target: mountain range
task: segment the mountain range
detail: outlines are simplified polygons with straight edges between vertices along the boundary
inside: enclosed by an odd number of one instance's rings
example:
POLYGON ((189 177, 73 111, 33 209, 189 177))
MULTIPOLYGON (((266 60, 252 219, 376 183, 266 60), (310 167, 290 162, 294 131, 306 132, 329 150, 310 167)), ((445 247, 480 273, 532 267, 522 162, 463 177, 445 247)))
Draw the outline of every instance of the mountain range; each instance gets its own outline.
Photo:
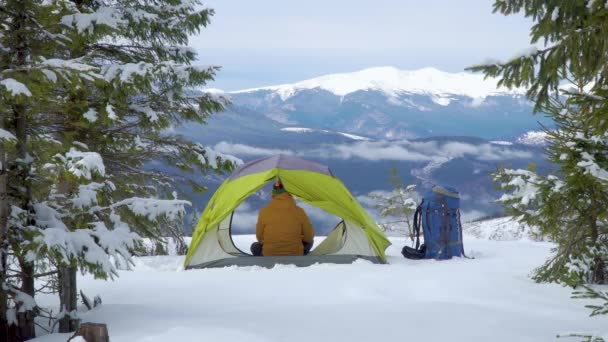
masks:
MULTIPOLYGON (((551 172, 555 167, 542 160, 542 150, 545 134, 541 132, 539 124, 551 129, 552 123, 546 118, 532 113, 533 107, 521 89, 496 89, 496 81, 468 73, 449 73, 430 68, 406 72, 388 66, 344 74, 333 74, 295 83, 257 88, 225 93, 218 90, 207 89, 203 91, 230 98, 231 104, 226 111, 212 116, 205 125, 191 125, 178 128, 179 132, 220 152, 234 155, 246 161, 278 153, 296 155, 328 165, 368 209, 374 206, 369 196, 369 192, 390 190, 389 169, 396 168, 405 184, 417 184, 420 193, 434 184, 449 184, 462 191, 462 211, 471 218, 499 213, 502 209, 492 201, 499 196, 489 175, 501 166, 524 168, 534 161, 541 172, 551 172)), ((237 213, 241 212, 243 225, 237 228, 239 232, 250 233, 254 226, 255 212, 269 199, 266 189, 249 200, 237 213)), ((223 178, 208 175, 209 193, 195 199, 195 204, 200 210, 223 178)), ((318 225, 324 226, 327 218, 320 214, 314 214, 318 225)))
POLYGON ((485 79, 482 75, 463 72, 450 74, 430 67, 413 71, 404 71, 390 67, 378 67, 352 73, 328 75, 295 83, 249 89, 227 93, 234 105, 229 109, 237 113, 258 112, 280 125, 327 129, 351 133, 381 139, 413 138, 435 136, 475 136, 488 139, 509 139, 520 135, 541 123, 550 126, 552 122, 541 116, 531 116, 532 104, 526 99, 524 90, 497 88, 497 80, 485 79))

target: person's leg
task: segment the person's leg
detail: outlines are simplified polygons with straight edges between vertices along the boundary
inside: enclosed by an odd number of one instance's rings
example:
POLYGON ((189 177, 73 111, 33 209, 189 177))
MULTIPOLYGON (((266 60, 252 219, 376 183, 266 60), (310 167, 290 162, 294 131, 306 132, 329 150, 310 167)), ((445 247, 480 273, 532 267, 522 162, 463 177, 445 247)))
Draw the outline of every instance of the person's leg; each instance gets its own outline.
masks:
POLYGON ((262 256, 262 250, 263 250, 262 246, 263 245, 258 242, 253 242, 250 248, 252 255, 257 256, 262 256))
POLYGON ((303 242, 304 251, 304 255, 307 255, 313 247, 314 241, 312 242, 303 242))

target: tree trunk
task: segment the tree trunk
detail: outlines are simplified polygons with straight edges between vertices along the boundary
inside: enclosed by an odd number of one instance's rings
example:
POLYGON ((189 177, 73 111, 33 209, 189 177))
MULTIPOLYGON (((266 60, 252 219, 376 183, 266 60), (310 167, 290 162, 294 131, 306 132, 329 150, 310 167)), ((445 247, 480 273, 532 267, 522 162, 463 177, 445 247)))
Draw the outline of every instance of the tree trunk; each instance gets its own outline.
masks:
POLYGON ((61 266, 59 270, 59 286, 60 306, 64 312, 70 315, 70 316, 64 316, 59 322, 59 333, 65 333, 75 331, 78 325, 78 320, 71 316, 72 312, 77 309, 77 281, 76 283, 77 268, 74 266, 69 267, 61 266))
MULTIPOLYGON (((17 313, 18 330, 18 341, 24 341, 35 337, 35 328, 34 319, 36 314, 35 311, 28 310, 26 311, 17 313)), ((21 271, 21 291, 26 294, 34 298, 35 290, 34 265, 20 257, 19 260, 21 271)))
POLYGON ((106 324, 88 323, 83 323, 75 334, 67 341, 72 341, 76 336, 80 336, 84 338, 88 342, 109 342, 109 337, 108 330, 106 324))
MULTIPOLYGON (((8 293, 2 289, 6 279, 7 267, 8 237, 8 207, 7 184, 6 161, 6 153, 3 140, 0 140, 0 336, 9 336, 8 327, 8 323, 6 314, 8 306, 8 293)), ((0 129, 4 129, 4 118, 0 118, 0 129)))
MULTIPOLYGON (((31 215, 32 191, 29 183, 30 173, 30 169, 27 150, 27 138, 28 132, 27 109, 24 103, 15 103, 12 108, 17 146, 18 169, 16 183, 18 189, 23 189, 18 195, 21 208, 31 215)), ((29 50, 28 42, 29 38, 24 27, 27 26, 27 10, 25 2, 21 2, 22 7, 18 13, 14 18, 12 25, 12 29, 17 33, 18 44, 15 48, 15 67, 22 67, 26 65, 28 60, 29 50)), ((34 276, 34 264, 25 260, 24 256, 19 256, 19 261, 21 269, 22 292, 32 297, 32 299, 35 295, 34 276)), ((35 337, 35 329, 34 320, 36 313, 35 311, 19 312, 17 316, 18 324, 18 331, 22 340, 31 339, 35 337)))
MULTIPOLYGON (((608 283, 605 270, 606 268, 605 262, 600 254, 594 258, 592 268, 592 283, 599 284, 604 284, 608 283)), ((599 228, 597 222, 597 215, 594 213, 589 216, 591 232, 591 238, 593 246, 595 246, 599 237, 599 228)))

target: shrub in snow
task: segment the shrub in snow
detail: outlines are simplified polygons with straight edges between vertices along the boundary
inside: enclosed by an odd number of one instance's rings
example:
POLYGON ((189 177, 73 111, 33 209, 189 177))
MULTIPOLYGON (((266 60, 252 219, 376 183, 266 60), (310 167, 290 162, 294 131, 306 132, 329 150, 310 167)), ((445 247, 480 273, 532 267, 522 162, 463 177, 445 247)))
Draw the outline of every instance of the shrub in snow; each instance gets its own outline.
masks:
POLYGON ((391 169, 390 182, 393 186, 393 190, 387 194, 376 192, 369 195, 377 203, 373 206, 379 211, 381 216, 388 219, 386 222, 380 222, 379 225, 384 231, 396 231, 405 234, 414 242, 414 235, 412 223, 414 213, 419 201, 419 196, 415 191, 415 185, 404 186, 400 179, 397 169, 391 169))

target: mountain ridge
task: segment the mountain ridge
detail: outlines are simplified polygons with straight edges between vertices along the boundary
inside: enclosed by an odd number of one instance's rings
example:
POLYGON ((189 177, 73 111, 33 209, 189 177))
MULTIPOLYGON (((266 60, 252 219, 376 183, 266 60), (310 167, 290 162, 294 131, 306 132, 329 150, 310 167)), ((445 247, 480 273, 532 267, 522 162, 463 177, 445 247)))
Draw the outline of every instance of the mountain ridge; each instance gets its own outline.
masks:
POLYGON ((504 95, 524 95, 524 90, 516 89, 497 88, 497 79, 485 79, 483 75, 465 72, 459 72, 455 73, 447 72, 431 67, 414 70, 403 70, 390 66, 369 68, 353 72, 329 74, 293 83, 266 86, 227 92, 231 94, 239 94, 266 91, 274 92, 284 101, 295 95, 300 90, 322 89, 341 97, 361 90, 379 90, 388 95, 412 94, 437 95, 436 103, 447 105, 450 95, 466 96, 475 99, 483 99, 489 96, 504 95))

